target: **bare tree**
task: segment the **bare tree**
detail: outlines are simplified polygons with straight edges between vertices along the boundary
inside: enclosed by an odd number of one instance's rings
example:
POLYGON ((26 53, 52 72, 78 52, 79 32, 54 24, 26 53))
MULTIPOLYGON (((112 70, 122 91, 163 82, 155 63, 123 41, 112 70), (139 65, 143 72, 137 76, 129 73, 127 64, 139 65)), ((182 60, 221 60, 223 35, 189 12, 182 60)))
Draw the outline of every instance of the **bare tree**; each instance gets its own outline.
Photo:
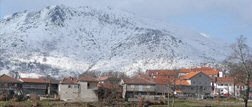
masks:
POLYGON ((252 70, 252 59, 249 46, 246 43, 246 38, 244 36, 240 36, 237 40, 235 44, 232 45, 232 47, 233 53, 229 56, 228 61, 229 67, 231 68, 230 70, 232 74, 236 74, 235 76, 237 77, 239 82, 244 84, 246 88, 245 89, 244 93, 242 94, 244 102, 244 106, 247 107, 248 107, 248 103, 250 87, 249 88, 250 81, 249 79, 251 78, 252 70))

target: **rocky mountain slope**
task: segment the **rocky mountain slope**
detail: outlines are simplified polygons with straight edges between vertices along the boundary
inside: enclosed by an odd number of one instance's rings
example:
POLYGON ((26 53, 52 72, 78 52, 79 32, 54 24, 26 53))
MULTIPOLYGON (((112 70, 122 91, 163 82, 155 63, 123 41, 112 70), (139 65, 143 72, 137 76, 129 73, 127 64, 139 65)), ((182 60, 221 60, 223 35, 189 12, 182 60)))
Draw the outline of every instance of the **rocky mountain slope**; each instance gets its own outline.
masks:
POLYGON ((129 13, 120 10, 108 8, 100 9, 86 6, 77 8, 69 7, 61 5, 47 7, 39 11, 31 12, 26 11, 15 13, 6 17, 0 21, 0 72, 12 71, 25 72, 35 72, 50 75, 57 77, 63 76, 76 75, 85 71, 97 70, 100 71, 118 71, 130 73, 136 71, 144 71, 147 69, 171 69, 185 67, 193 67, 208 64, 212 65, 216 64, 224 58, 227 52, 223 44, 210 39, 196 32, 180 29, 174 29, 167 27, 161 27, 156 23, 150 23, 142 20, 129 13))

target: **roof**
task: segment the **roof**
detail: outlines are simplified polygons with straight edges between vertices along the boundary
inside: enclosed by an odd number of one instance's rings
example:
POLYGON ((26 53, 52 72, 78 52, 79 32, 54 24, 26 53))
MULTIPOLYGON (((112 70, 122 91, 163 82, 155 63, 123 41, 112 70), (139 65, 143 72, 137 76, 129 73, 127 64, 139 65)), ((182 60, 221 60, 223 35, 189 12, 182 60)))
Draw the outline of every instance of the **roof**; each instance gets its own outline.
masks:
POLYGON ((143 78, 139 76, 133 76, 135 77, 128 78, 124 78, 123 80, 125 84, 129 84, 142 85, 153 85, 156 83, 154 81, 144 78, 143 78))
POLYGON ((188 73, 193 71, 191 69, 187 69, 183 68, 184 69, 180 69, 179 72, 182 73, 188 73))
POLYGON ((174 82, 176 78, 174 77, 168 77, 170 78, 166 77, 162 77, 158 76, 152 79, 154 80, 156 84, 163 85, 168 84, 174 82))
POLYGON ((5 74, 4 74, 0 76, 0 82, 3 83, 20 83, 22 81, 20 81, 5 74))
POLYGON ((207 75, 218 75, 219 71, 219 70, 213 68, 207 67, 203 67, 199 68, 194 68, 190 70, 197 72, 202 72, 206 74, 207 75))
POLYGON ((62 84, 77 84, 78 81, 77 78, 73 77, 67 77, 69 78, 65 78, 61 81, 59 82, 62 84))
POLYGON ((234 83, 234 78, 232 77, 220 77, 216 79, 217 81, 215 82, 220 83, 234 83))
POLYGON ((181 77, 181 79, 190 79, 200 73, 202 72, 189 72, 189 73, 181 77))
POLYGON ((48 83, 54 84, 58 84, 59 82, 60 81, 56 79, 51 77, 47 77, 43 79, 47 79, 45 80, 49 82, 48 83))
POLYGON ((83 76, 79 77, 78 81, 79 79, 79 81, 92 82, 97 82, 99 81, 95 78, 91 76, 83 76))
POLYGON ((97 80, 100 81, 104 81, 108 79, 110 77, 108 76, 100 76, 102 77, 98 77, 97 80))
POLYGON ((147 70, 146 72, 148 75, 152 75, 157 76, 155 75, 162 76, 177 76, 178 75, 178 71, 176 70, 147 70))
POLYGON ((181 79, 177 79, 175 82, 176 85, 180 85, 187 86, 191 84, 186 80, 182 79, 181 79))
POLYGON ((25 83, 47 83, 49 82, 45 80, 47 79, 41 78, 20 78, 21 81, 25 83))

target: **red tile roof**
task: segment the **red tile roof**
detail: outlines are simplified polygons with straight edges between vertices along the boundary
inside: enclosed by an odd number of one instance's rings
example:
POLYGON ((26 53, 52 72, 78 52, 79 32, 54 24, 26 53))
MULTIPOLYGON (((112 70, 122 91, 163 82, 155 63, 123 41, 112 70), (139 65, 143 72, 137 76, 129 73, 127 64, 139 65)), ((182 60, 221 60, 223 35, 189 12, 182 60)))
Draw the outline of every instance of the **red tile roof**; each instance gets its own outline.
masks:
POLYGON ((187 86, 191 84, 186 80, 182 79, 181 79, 177 79, 175 82, 176 85, 180 85, 187 86))
POLYGON ((65 78, 61 81, 59 82, 62 84, 77 84, 78 80, 77 78, 73 77, 67 77, 69 78, 65 78))
POLYGON ((217 81, 215 82, 220 83, 234 83, 234 78, 232 77, 221 77, 217 78, 217 81))
POLYGON ((0 82, 3 83, 18 83, 22 82, 18 80, 7 75, 4 74, 0 76, 0 82))
POLYGON ((133 84, 144 85, 148 85, 149 83, 149 85, 153 84, 154 86, 155 82, 154 81, 144 78, 143 78, 139 76, 133 76, 135 77, 128 78, 124 78, 123 80, 125 84, 133 84))
POLYGON ((187 73, 192 72, 192 70, 183 68, 184 69, 180 69, 179 72, 182 73, 187 73))
POLYGON ((200 73, 201 72, 191 72, 187 74, 179 78, 184 79, 190 79, 200 73))
POLYGON ((219 70, 213 68, 207 67, 203 67, 199 68, 194 68, 190 70, 197 72, 202 72, 206 74, 207 75, 218 75, 219 71, 219 70))
POLYGON ((178 75, 178 71, 176 70, 147 70, 146 72, 148 75, 152 75, 157 76, 155 75, 162 76, 177 76, 178 75))
POLYGON ((173 83, 175 80, 175 78, 154 78, 155 83, 160 85, 164 85, 173 83))
POLYGON ((47 83, 49 82, 45 80, 47 79, 41 78, 20 78, 21 81, 25 83, 47 83))
POLYGON ((104 81, 108 79, 110 77, 108 76, 100 76, 102 77, 98 77, 97 80, 100 81, 104 81))
POLYGON ((99 81, 95 78, 91 76, 83 76, 79 77, 78 81, 79 79, 79 81, 92 82, 97 82, 99 81))

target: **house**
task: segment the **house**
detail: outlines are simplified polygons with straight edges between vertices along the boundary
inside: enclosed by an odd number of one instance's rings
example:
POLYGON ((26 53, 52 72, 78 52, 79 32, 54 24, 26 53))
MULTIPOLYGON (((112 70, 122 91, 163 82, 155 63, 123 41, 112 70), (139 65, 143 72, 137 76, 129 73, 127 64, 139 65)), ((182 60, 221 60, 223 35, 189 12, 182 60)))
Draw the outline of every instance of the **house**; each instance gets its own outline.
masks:
POLYGON ((61 81, 60 80, 59 89, 59 93, 60 99, 64 101, 77 102, 91 102, 98 101, 98 98, 96 94, 97 86, 98 81, 95 78, 87 76, 83 76, 78 79, 73 77, 65 78, 61 81))
POLYGON ((21 90, 21 81, 20 81, 5 74, 4 74, 0 76, 0 93, 4 93, 8 92, 10 94, 18 94, 14 92, 20 92, 21 90))
POLYGON ((240 92, 241 92, 242 85, 238 83, 235 83, 235 81, 233 77, 218 77, 220 78, 216 78, 214 93, 214 95, 229 96, 240 96, 240 92))
POLYGON ((94 78, 90 76, 81 76, 83 77, 79 77, 79 79, 78 83, 80 86, 80 100, 84 102, 93 102, 98 101, 98 97, 96 93, 97 89, 98 89, 97 87, 98 81, 94 78))
POLYGON ((58 95, 58 92, 59 80, 56 79, 49 76, 43 78, 47 81, 47 88, 48 92, 47 90, 48 93, 46 94, 51 95, 55 95, 53 96, 58 95))
POLYGON ((24 94, 35 94, 41 96, 47 95, 48 93, 48 82, 43 78, 20 78, 20 80, 22 83, 22 87, 24 94))
POLYGON ((121 80, 120 78, 113 77, 107 76, 103 76, 101 77, 100 77, 96 80, 100 81, 98 83, 98 92, 97 92, 99 99, 102 99, 100 100, 109 98, 112 99, 117 99, 122 98, 122 88, 119 84, 121 80))
POLYGON ((178 78, 175 82, 176 88, 176 92, 177 94, 181 94, 185 95, 189 97, 203 97, 205 95, 210 95, 211 91, 211 78, 209 76, 202 72, 190 72, 185 75, 178 78))
POLYGON ((172 88, 175 82, 175 79, 178 78, 180 72, 177 70, 147 70, 146 72, 153 80, 156 84, 156 93, 159 95, 164 95, 168 93, 172 94, 174 90, 172 90, 172 88))
POLYGON ((195 68, 191 69, 191 71, 198 72, 202 72, 206 74, 207 75, 212 78, 217 77, 223 77, 223 73, 220 71, 216 69, 208 67, 202 67, 200 68, 195 68))
POLYGON ((154 100, 156 95, 156 87, 155 82, 144 78, 139 76, 135 76, 130 78, 125 78, 121 80, 120 84, 122 85, 123 89, 122 96, 125 100, 130 101, 138 101, 138 98, 141 97, 147 100, 154 100))
POLYGON ((79 87, 80 89, 77 78, 73 77, 67 77, 69 78, 64 78, 61 82, 60 80, 58 91, 60 99, 64 101, 79 101, 79 87))

